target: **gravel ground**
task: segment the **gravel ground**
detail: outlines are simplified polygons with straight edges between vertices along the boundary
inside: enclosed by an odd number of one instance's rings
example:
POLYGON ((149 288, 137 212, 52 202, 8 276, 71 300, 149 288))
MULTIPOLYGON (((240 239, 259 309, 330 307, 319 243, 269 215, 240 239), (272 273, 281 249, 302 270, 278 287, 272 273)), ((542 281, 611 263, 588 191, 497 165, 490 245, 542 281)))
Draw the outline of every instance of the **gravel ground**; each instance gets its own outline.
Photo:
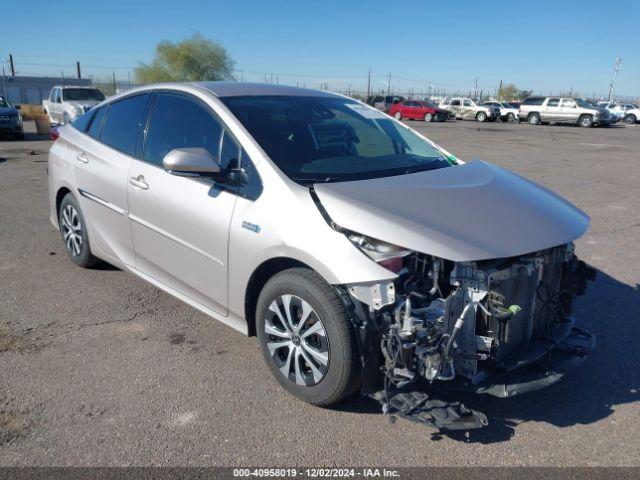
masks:
POLYGON ((96 270, 80 270, 67 259, 59 235, 48 222, 46 163, 49 141, 30 132, 25 142, 0 141, 0 465, 120 466, 137 465, 196 466, 222 465, 255 466, 405 466, 638 465, 640 457, 640 361, 638 353, 640 298, 640 212, 640 128, 631 126, 591 129, 563 126, 540 126, 462 122, 435 124, 409 123, 463 159, 481 158, 509 168, 561 194, 593 217, 590 231, 576 243, 578 255, 598 269, 598 279, 577 303, 576 313, 598 338, 598 348, 575 375, 545 390, 507 400, 470 396, 465 403, 488 414, 491 426, 468 435, 439 435, 424 427, 404 421, 391 424, 372 401, 356 395, 334 409, 315 408, 294 399, 278 387, 263 363, 256 339, 240 335, 125 272, 107 266, 96 270))

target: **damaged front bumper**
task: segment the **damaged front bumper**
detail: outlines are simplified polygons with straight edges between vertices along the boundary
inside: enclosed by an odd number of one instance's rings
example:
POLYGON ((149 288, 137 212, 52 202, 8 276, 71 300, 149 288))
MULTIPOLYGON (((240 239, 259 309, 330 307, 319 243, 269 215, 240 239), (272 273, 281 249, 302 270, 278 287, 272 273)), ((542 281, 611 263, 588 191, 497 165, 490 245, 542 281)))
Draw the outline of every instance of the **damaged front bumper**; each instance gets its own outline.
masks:
POLYGON ((595 347, 596 343, 595 336, 584 329, 575 325, 574 319, 570 317, 560 326, 555 334, 549 337, 549 341, 541 341, 533 342, 506 363, 500 366, 477 384, 458 378, 448 386, 470 392, 505 398, 545 388, 559 381, 576 368, 581 365, 595 347))
POLYGON ((363 391, 380 401, 383 411, 443 429, 464 429, 479 428, 488 424, 484 414, 470 410, 457 401, 448 402, 435 397, 440 392, 464 391, 506 398, 552 385, 582 363, 595 346, 595 337, 577 325, 571 314, 573 298, 585 292, 587 281, 594 279, 595 271, 574 256, 572 243, 563 246, 518 257, 479 262, 454 263, 420 254, 407 255, 397 280, 373 285, 349 285, 343 292, 351 309, 358 335, 363 369, 363 391))

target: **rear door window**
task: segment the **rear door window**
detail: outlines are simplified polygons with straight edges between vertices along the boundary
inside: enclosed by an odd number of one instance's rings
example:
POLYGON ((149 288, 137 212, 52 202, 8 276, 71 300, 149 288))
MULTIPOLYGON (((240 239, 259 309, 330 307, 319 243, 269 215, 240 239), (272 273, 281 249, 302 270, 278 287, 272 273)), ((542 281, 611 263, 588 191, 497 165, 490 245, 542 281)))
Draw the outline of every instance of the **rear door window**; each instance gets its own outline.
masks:
POLYGON ((100 141, 113 148, 131 156, 135 156, 137 144, 140 138, 142 132, 146 109, 150 94, 145 93, 124 98, 110 104, 107 115, 104 121, 100 135, 100 141))
POLYGON ((561 101, 557 98, 550 98, 547 103, 547 106, 550 107, 556 107, 559 105, 559 101, 561 101))

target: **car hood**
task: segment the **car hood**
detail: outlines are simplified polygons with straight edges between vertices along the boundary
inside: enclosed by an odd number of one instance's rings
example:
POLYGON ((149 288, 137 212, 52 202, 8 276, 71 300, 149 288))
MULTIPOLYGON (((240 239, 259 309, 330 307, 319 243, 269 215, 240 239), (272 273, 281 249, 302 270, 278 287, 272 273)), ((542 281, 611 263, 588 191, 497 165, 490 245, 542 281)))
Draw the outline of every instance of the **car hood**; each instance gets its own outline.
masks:
POLYGON ((589 216, 549 190, 497 166, 477 159, 465 164, 420 173, 351 182, 316 184, 314 189, 323 207, 334 222, 343 228, 416 251, 455 261, 468 261, 517 256, 564 244, 581 236, 588 228, 589 216))
POLYGON ((0 107, 0 115, 6 116, 18 114, 18 110, 13 107, 0 107))
POLYGON ((69 104, 78 106, 84 109, 92 108, 93 107, 99 103, 100 103, 100 101, 94 100, 82 100, 80 101, 70 101, 69 104))

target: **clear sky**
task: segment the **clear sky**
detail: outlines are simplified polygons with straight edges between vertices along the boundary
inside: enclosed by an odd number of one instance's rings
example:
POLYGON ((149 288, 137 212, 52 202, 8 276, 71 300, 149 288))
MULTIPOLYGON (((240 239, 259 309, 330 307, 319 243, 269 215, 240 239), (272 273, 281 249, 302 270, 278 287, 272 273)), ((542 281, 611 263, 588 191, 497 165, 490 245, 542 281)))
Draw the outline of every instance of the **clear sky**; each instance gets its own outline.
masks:
POLYGON ((138 63, 151 61, 155 44, 162 39, 177 41, 197 31, 223 44, 236 62, 237 77, 259 82, 273 73, 280 83, 298 84, 318 88, 322 81, 332 88, 366 89, 368 68, 372 68, 372 88, 382 88, 390 71, 393 90, 426 89, 429 84, 452 91, 474 89, 477 76, 479 90, 494 91, 501 80, 538 93, 573 91, 585 95, 607 93, 617 55, 624 57, 615 92, 625 95, 640 95, 640 0, 525 1, 473 0, 423 1, 286 1, 109 0, 100 2, 71 0, 59 1, 30 0, 26 2, 14 1, 4 3, 0 37, 0 57, 4 62, 12 52, 18 74, 74 74, 76 59, 82 63, 85 76, 110 77, 113 69, 118 79, 125 79, 138 63))

